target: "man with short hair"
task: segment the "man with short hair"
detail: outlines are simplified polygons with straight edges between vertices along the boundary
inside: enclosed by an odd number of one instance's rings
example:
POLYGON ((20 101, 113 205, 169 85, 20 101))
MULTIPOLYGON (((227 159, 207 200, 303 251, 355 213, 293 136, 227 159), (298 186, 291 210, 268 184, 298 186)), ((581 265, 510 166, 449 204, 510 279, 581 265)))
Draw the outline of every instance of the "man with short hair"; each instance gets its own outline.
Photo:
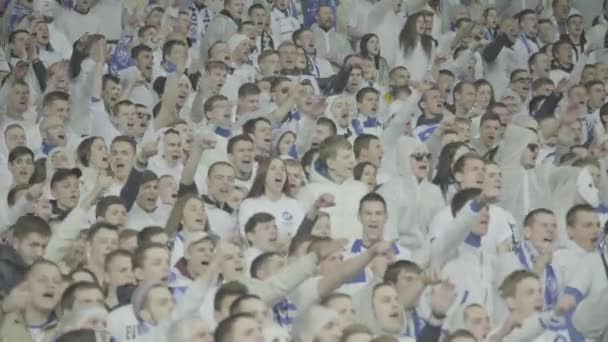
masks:
POLYGON ((4 340, 29 341, 38 341, 52 338, 57 323, 57 319, 54 314, 56 307, 60 300, 62 291, 64 284, 61 272, 56 264, 50 261, 42 259, 34 262, 30 267, 19 291, 28 298, 23 307, 18 307, 10 308, 9 313, 4 317, 0 330, 0 337, 4 340))
POLYGON ((352 54, 352 48, 347 37, 343 34, 334 30, 335 22, 334 10, 328 5, 322 3, 316 10, 315 16, 317 22, 310 27, 313 34, 314 40, 318 55, 325 58, 330 61, 336 73, 342 65, 345 57, 352 54))
POLYGON ((537 40, 538 26, 538 15, 535 9, 527 9, 518 13, 517 17, 521 32, 520 36, 514 44, 513 49, 517 56, 517 65, 526 65, 531 56, 540 50, 540 46, 537 40))
POLYGON ((350 142, 342 136, 332 136, 321 142, 319 156, 315 165, 315 171, 321 175, 320 179, 312 182, 307 186, 314 199, 324 193, 332 193, 335 197, 336 206, 327 210, 330 215, 333 238, 356 238, 362 235, 361 225, 356 218, 360 199, 368 192, 366 185, 353 179, 353 169, 355 165, 355 159, 350 142))
POLYGON ((257 168, 257 164, 254 159, 255 155, 253 140, 248 136, 243 134, 231 138, 228 142, 228 159, 234 168, 235 174, 234 178, 235 186, 243 187, 249 191, 253 182, 257 168))
POLYGON ((48 224, 40 218, 35 216, 23 216, 18 219, 16 223, 10 227, 11 237, 8 244, 0 245, 0 252, 3 256, 0 260, 0 295, 5 298, 14 287, 18 285, 24 278, 28 268, 37 260, 43 257, 48 243, 51 236, 51 230, 48 224))

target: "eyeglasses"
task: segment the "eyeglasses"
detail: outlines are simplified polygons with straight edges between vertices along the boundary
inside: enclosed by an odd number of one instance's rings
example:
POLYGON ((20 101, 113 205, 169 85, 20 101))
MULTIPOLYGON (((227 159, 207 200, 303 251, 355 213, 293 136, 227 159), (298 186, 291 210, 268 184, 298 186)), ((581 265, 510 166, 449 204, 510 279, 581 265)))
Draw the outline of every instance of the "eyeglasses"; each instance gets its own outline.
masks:
POLYGON ((539 150, 539 145, 537 144, 531 143, 533 144, 528 144, 527 147, 531 152, 535 152, 539 150))
POLYGON ((430 160, 431 156, 431 154, 429 153, 415 153, 417 154, 412 154, 411 157, 415 159, 415 160, 419 162, 423 160, 423 159, 430 160))

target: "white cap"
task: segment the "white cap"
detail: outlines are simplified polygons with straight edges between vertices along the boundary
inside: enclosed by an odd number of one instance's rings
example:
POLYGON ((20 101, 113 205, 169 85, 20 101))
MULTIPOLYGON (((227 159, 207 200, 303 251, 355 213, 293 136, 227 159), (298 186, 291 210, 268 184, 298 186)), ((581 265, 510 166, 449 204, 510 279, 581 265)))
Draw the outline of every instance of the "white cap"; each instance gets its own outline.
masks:
POLYGON ((248 37, 242 34, 236 34, 229 39, 227 43, 229 48, 229 51, 232 52, 244 41, 248 41, 249 39, 248 37))

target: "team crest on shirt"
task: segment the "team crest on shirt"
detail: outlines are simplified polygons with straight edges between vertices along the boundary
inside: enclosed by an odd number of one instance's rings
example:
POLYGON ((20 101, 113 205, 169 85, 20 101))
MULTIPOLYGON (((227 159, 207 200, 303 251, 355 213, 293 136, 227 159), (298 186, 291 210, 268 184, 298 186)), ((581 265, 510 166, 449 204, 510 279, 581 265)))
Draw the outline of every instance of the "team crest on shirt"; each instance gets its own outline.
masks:
POLYGON ((292 221, 293 217, 291 213, 286 211, 284 211, 281 215, 283 220, 286 221, 292 221))

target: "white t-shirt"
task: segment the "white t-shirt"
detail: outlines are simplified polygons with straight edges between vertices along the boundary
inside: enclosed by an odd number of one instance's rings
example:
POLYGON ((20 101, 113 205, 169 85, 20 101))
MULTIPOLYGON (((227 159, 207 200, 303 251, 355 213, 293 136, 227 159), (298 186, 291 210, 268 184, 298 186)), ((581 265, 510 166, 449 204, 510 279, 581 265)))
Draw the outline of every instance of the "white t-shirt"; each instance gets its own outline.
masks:
POLYGON ((133 306, 129 304, 120 307, 110 312, 107 321, 107 329, 111 336, 118 342, 131 341, 136 341, 138 334, 138 327, 139 323, 133 310, 133 306))
POLYGON ((305 212, 297 201, 284 195, 277 201, 272 201, 264 195, 257 198, 249 198, 243 201, 240 207, 238 220, 239 230, 244 236, 244 227, 246 223, 255 213, 266 212, 273 215, 279 232, 279 238, 284 239, 289 235, 294 236, 298 228, 304 217, 305 212))

